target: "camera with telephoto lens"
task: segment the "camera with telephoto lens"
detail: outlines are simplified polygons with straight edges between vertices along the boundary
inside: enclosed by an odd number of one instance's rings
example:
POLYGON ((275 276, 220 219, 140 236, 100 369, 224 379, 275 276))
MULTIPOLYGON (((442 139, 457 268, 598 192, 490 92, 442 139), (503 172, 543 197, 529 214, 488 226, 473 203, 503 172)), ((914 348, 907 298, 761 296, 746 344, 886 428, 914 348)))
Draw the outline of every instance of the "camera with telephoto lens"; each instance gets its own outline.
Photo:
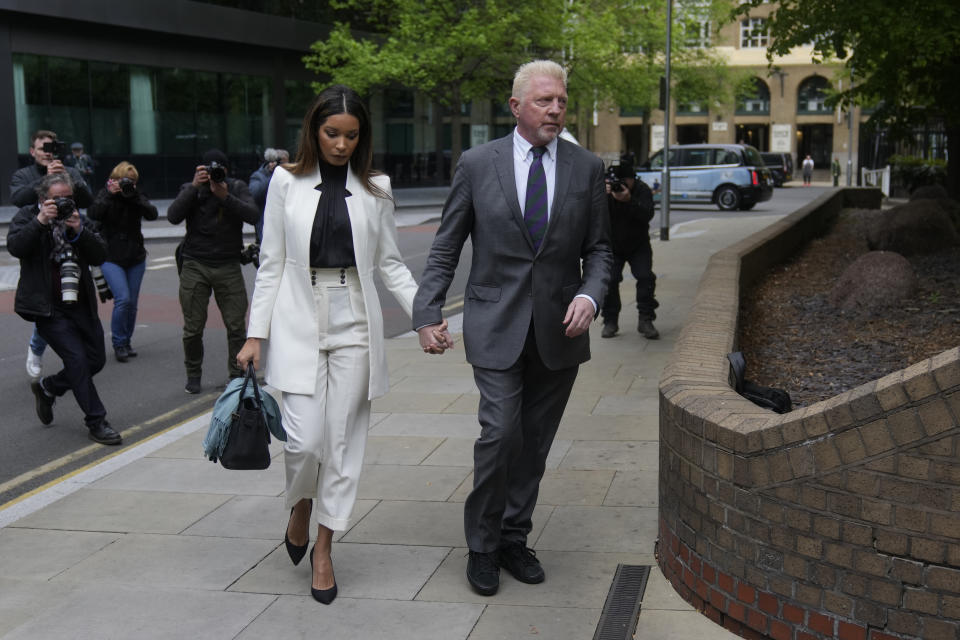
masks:
POLYGON ((60 158, 64 156, 66 152, 66 145, 63 141, 54 140, 52 141, 44 142, 42 146, 42 152, 49 153, 56 157, 60 158))
POLYGON ((260 263, 259 259, 260 249, 259 245, 256 243, 252 243, 243 249, 240 255, 240 261, 241 265, 253 263, 255 268, 259 269, 260 263))
POLYGON ((102 270, 99 266, 91 265, 90 268, 91 273, 100 301, 103 303, 113 298, 112 290, 110 288, 103 274, 102 270))
POLYGON ((212 182, 221 183, 225 181, 226 177, 226 168, 215 161, 204 167, 208 173, 209 177, 212 182))
POLYGON ((121 195, 130 199, 136 195, 136 182, 131 178, 125 177, 119 179, 118 184, 121 195))
POLYGON ((610 186, 611 192, 619 192, 625 188, 625 187, 618 173, 618 167, 611 165, 608 169, 604 177, 606 183, 610 186))
POLYGON ((81 273, 80 267, 76 259, 73 247, 66 245, 60 253, 55 256, 55 261, 59 264, 61 293, 61 298, 64 303, 70 304, 78 302, 81 273))
POLYGON ((55 205, 57 209, 57 214, 56 219, 62 221, 68 219, 76 209, 76 206, 72 198, 66 197, 59 197, 54 199, 55 205))

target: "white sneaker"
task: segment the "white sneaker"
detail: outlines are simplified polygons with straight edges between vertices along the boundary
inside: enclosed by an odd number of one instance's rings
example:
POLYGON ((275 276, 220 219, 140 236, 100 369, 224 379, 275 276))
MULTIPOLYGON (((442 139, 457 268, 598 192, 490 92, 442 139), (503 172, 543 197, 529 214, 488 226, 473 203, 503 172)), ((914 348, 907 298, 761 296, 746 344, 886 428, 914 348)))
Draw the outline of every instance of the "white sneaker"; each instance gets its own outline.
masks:
POLYGON ((33 380, 38 380, 42 375, 42 357, 36 355, 28 346, 28 351, 26 361, 26 370, 29 377, 33 380))

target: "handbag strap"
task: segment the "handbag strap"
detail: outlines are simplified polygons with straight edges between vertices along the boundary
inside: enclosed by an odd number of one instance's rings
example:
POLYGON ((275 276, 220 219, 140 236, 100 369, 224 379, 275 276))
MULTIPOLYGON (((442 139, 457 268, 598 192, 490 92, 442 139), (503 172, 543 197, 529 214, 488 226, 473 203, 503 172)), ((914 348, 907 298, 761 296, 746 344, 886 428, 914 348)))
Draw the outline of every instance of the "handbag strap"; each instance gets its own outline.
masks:
POLYGON ((252 360, 248 364, 245 378, 240 391, 240 397, 241 399, 245 397, 245 393, 248 383, 252 382, 256 403, 258 408, 262 408, 262 403, 260 391, 256 378, 256 372, 252 360))

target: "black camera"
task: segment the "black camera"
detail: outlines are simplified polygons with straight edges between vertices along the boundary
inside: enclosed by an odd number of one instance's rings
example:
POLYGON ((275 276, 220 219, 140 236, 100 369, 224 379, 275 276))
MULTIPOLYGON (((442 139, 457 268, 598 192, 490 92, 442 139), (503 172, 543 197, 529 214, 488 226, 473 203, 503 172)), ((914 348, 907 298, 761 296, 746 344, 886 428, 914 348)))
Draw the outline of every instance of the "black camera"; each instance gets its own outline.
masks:
POLYGON ((608 169, 604 178, 606 183, 610 186, 612 192, 621 192, 625 187, 618 173, 618 168, 615 166, 610 166, 608 169))
POLYGON ((255 268, 259 269, 260 263, 259 259, 260 249, 259 245, 256 243, 251 243, 241 251, 240 260, 241 265, 253 263, 255 268))
POLYGON ((124 197, 131 198, 136 195, 136 182, 131 178, 126 177, 119 179, 118 184, 121 193, 124 197))
POLYGON ((65 155, 66 151, 66 143, 56 140, 44 142, 42 146, 42 151, 46 153, 50 153, 57 157, 61 157, 65 155))
POLYGON ((56 220, 65 220, 69 218, 77 208, 72 198, 66 197, 59 197, 54 199, 57 210, 56 220))
POLYGON ((226 168, 215 161, 213 161, 207 166, 205 168, 208 173, 209 177, 212 182, 221 183, 225 181, 226 177, 226 168))

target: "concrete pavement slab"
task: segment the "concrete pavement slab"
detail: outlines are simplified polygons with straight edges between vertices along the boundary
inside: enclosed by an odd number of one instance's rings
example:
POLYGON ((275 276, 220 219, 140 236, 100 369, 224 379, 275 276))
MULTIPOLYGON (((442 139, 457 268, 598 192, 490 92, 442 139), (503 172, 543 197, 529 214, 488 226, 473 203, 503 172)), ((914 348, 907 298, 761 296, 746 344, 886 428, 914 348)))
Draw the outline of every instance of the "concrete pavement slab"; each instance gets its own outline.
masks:
POLYGON ((713 622, 698 611, 669 611, 647 610, 642 608, 633 638, 647 638, 659 640, 702 640, 707 637, 713 640, 737 640, 741 638, 713 622))
POLYGON ((592 637, 601 613, 602 609, 570 608, 535 606, 497 605, 487 605, 468 640, 502 640, 506 638, 530 637, 537 638, 572 638, 587 639, 592 637))
POLYGON ((92 555, 109 546, 123 536, 117 533, 58 531, 6 527, 0 531, 0 564, 4 578, 11 579, 49 580, 92 555))
MULTIPOLYGON (((417 596, 417 600, 443 602, 470 602, 488 604, 602 609, 613 576, 618 564, 648 565, 654 563, 651 555, 624 553, 605 553, 555 552, 537 548, 537 556, 544 568, 546 579, 543 583, 532 585, 519 582, 506 572, 501 570, 499 589, 495 597, 482 596, 474 592, 466 582, 465 575, 467 561, 466 548, 460 547, 453 550, 417 596)), ((580 640, 581 636, 562 635, 558 637, 580 640)), ((513 637, 522 637, 515 629, 513 637)))
POLYGON ((551 505, 601 505, 613 480, 615 472, 610 470, 584 470, 562 469, 547 469, 541 482, 538 500, 538 504, 551 505))
POLYGON ((657 441, 607 441, 581 440, 574 442, 561 464, 561 468, 580 469, 609 469, 625 471, 635 471, 658 468, 659 448, 657 441))
MULTIPOLYGON (((659 410, 659 399, 656 394, 644 389, 641 393, 625 393, 621 395, 605 394, 599 401, 593 411, 593 415, 609 415, 620 416, 624 415, 635 416, 658 416, 659 410)), ((632 376, 628 382, 633 383, 632 376)))
POLYGON ((484 608, 480 605, 365 599, 338 597, 334 606, 324 607, 309 597, 283 596, 278 599, 238 636, 236 640, 261 640, 265 638, 283 638, 287 640, 314 640, 319 637, 328 638, 354 638, 366 640, 396 640, 403 637, 419 640, 459 640, 467 638, 484 608))
POLYGON ((435 438, 408 436, 369 436, 365 447, 364 464, 370 465, 377 464, 413 465, 422 463, 438 449, 444 442, 444 438, 435 438))
POLYGON ((368 499, 434 501, 446 501, 454 490, 470 472, 469 468, 459 467, 387 465, 372 465, 364 467, 360 477, 358 497, 368 499))
POLYGON ((228 471, 219 465, 203 459, 191 460, 147 457, 137 463, 118 470, 93 484, 95 488, 143 491, 166 491, 194 493, 218 493, 236 495, 278 495, 284 490, 283 465, 275 462, 267 469, 262 471, 228 471))
POLYGON ((603 506, 621 506, 656 507, 658 503, 658 469, 652 469, 633 472, 617 471, 603 501, 603 506))
POLYGON ((69 597, 74 586, 54 583, 43 579, 24 578, 19 579, 0 577, 0 637, 6 638, 8 633, 35 618, 58 608, 60 602, 69 597))
POLYGON ((657 441, 659 433, 659 424, 657 416, 621 416, 599 415, 580 415, 568 413, 564 415, 556 437, 569 440, 624 441, 657 441))
POLYGON ((463 504, 450 502, 408 501, 391 501, 383 500, 373 509, 341 539, 345 542, 370 543, 448 547, 462 545, 464 540, 463 527, 463 504))
POLYGON ((480 397, 478 393, 461 394, 456 400, 445 408, 443 413, 458 414, 471 414, 475 419, 478 410, 480 397))
POLYGON ((125 491, 89 489, 71 494, 43 509, 12 524, 11 528, 27 528, 51 530, 173 534, 181 532, 229 500, 229 496, 198 493, 186 494, 182 493, 147 491, 125 491))
POLYGON ((556 506, 543 532, 537 540, 537 549, 561 551, 589 551, 597 553, 620 552, 652 554, 658 533, 657 524, 657 510, 652 508, 591 506, 556 506))
POLYGON ((42 638, 95 638, 99 640, 168 640, 172 638, 201 638, 213 640, 228 640, 234 638, 275 600, 274 596, 182 589, 160 589, 136 585, 118 589, 112 585, 91 583, 62 597, 52 606, 45 608, 30 619, 3 636, 4 640, 36 640, 42 638))
POLYGON ((57 580, 89 583, 94 582, 118 585, 149 585, 156 587, 191 589, 224 590, 282 543, 276 539, 266 540, 176 535, 126 534, 107 547, 89 556, 58 576, 57 580))
POLYGON ((392 414, 383 420, 370 430, 370 435, 383 436, 415 436, 438 437, 475 438, 480 434, 476 414, 453 414, 401 413, 392 414))
POLYGON ((472 376, 458 375, 444 376, 434 374, 434 375, 405 375, 397 382, 391 385, 391 393, 406 394, 477 394, 478 392, 472 376))
MULTIPOLYGON (((338 598, 367 598, 385 600, 412 600, 448 554, 450 548, 402 545, 354 544, 340 542, 333 545, 331 556, 338 585, 338 598)), ((284 548, 280 548, 246 574, 230 587, 231 591, 272 594, 310 595, 311 572, 308 557, 294 568, 284 548)))
POLYGON ((389 393, 374 400, 372 410, 376 412, 393 413, 441 413, 451 404, 457 400, 462 392, 458 391, 447 393, 408 393, 392 390, 389 393))

